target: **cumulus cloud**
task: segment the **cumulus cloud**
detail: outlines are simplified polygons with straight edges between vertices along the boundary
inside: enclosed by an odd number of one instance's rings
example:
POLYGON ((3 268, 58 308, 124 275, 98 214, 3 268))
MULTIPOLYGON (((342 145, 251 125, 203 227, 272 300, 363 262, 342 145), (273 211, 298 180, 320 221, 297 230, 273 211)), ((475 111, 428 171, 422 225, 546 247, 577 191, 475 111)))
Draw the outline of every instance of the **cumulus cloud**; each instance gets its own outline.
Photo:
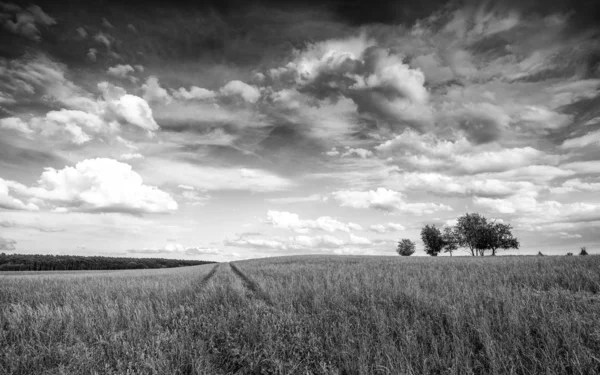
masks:
POLYGON ((443 204, 429 203, 410 203, 406 201, 402 193, 384 188, 378 188, 377 190, 361 191, 337 191, 332 193, 333 198, 339 202, 341 206, 362 209, 373 209, 391 212, 395 211, 405 213, 420 215, 433 213, 439 211, 453 211, 451 207, 443 204))
POLYGON ((7 238, 0 237, 0 250, 5 251, 12 251, 16 250, 16 243, 18 243, 14 240, 7 238))
POLYGON ((159 102, 168 103, 172 100, 171 96, 167 91, 167 90, 160 86, 158 78, 154 76, 150 76, 144 85, 142 85, 143 97, 146 101, 151 102, 159 102))
POLYGON ((124 79, 129 77, 129 74, 134 72, 136 70, 130 65, 117 64, 117 65, 108 68, 107 73, 112 76, 118 78, 124 79))
POLYGON ((220 89, 221 94, 226 95, 238 95, 242 97, 246 101, 250 103, 256 103, 261 95, 259 90, 254 86, 249 85, 241 81, 237 80, 234 80, 229 82, 220 89))
POLYGON ((216 92, 203 88, 196 86, 191 86, 189 90, 182 87, 177 90, 173 90, 172 95, 176 98, 182 100, 206 100, 215 98, 218 94, 216 92))
POLYGON ((333 232, 340 231, 349 233, 353 230, 363 230, 360 225, 353 223, 344 223, 328 216, 323 216, 313 220, 300 219, 299 215, 283 211, 273 211, 271 210, 267 212, 267 217, 265 222, 272 225, 276 228, 287 229, 300 233, 308 233, 313 229, 317 229, 328 232, 333 232))
POLYGON ((153 117, 152 109, 144 99, 133 95, 128 94, 122 89, 105 82, 98 83, 98 89, 102 92, 105 102, 105 113, 108 118, 113 118, 121 122, 131 124, 147 131, 151 134, 159 128, 153 117))
POLYGON ((30 203, 61 211, 114 212, 120 212, 137 214, 148 213, 164 213, 176 210, 178 206, 174 199, 167 193, 153 186, 144 185, 141 176, 131 169, 130 165, 106 158, 88 159, 78 163, 73 167, 66 167, 60 170, 48 168, 41 175, 36 186, 29 187, 12 181, 8 182, 9 187, 18 195, 27 198, 30 203))

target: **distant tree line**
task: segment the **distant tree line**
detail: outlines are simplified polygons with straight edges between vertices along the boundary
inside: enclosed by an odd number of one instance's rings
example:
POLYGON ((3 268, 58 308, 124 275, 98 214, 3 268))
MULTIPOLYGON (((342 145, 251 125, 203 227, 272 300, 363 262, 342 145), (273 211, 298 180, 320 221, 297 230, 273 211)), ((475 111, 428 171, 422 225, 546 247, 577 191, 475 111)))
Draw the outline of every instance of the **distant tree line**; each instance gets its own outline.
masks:
MULTIPOLYGON (((490 221, 483 216, 477 213, 470 214, 468 213, 457 219, 457 224, 453 227, 446 227, 442 230, 434 225, 427 225, 421 229, 421 238, 425 247, 425 251, 428 255, 435 256, 442 252, 447 252, 451 254, 459 248, 466 248, 472 256, 483 256, 489 251, 494 257, 499 249, 518 249, 520 245, 518 240, 512 234, 512 228, 509 224, 505 224, 497 221, 490 221)), ((399 244, 397 250, 400 255, 411 255, 414 251, 414 243, 408 239, 403 239, 399 244), (406 250, 412 245, 412 252, 406 250)))
POLYGON ((18 254, 10 254, 0 253, 0 271, 37 271, 60 270, 107 270, 130 269, 144 269, 167 268, 190 266, 206 264, 215 262, 193 260, 184 260, 153 258, 131 258, 111 257, 93 256, 89 257, 83 256, 61 255, 40 255, 18 254))

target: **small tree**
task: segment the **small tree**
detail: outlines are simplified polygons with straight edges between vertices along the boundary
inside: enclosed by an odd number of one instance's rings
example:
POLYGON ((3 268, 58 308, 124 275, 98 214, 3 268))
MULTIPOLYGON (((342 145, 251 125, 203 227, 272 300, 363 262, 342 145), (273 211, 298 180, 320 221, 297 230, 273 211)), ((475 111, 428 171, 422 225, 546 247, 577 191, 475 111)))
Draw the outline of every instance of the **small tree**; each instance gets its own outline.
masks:
POLYGON ((573 256, 573 253, 570 252, 565 255, 567 256, 573 256))
POLYGON ((397 250, 398 254, 402 256, 408 256, 412 255, 415 251, 415 247, 416 247, 415 243, 409 239, 403 239, 398 243, 397 250))
POLYGON ((458 242, 457 237, 454 231, 451 227, 447 227, 445 228, 444 229, 443 235, 444 247, 444 252, 449 252, 451 257, 453 252, 454 251, 458 249, 458 242))
POLYGON ((495 256, 497 249, 508 249, 513 248, 518 249, 520 245, 517 239, 513 237, 511 230, 512 229, 510 225, 496 222, 492 222, 487 224, 483 233, 481 247, 482 245, 483 250, 488 249, 492 249, 492 256, 495 256))
POLYGON ((579 255, 582 256, 587 256, 588 254, 586 247, 581 247, 581 251, 579 255))
POLYGON ((439 228, 434 225, 426 225, 421 232, 421 238, 425 246, 425 250, 427 254, 433 256, 437 256, 444 248, 446 244, 443 237, 442 233, 439 228))

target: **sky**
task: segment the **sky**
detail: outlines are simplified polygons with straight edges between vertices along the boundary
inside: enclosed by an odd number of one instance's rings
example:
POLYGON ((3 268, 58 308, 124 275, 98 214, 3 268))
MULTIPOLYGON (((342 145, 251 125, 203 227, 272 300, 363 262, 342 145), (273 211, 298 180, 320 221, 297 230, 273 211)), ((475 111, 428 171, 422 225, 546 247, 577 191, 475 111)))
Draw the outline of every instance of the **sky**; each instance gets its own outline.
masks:
POLYGON ((460 215, 474 212, 512 225, 521 250, 501 253, 562 255, 586 246, 591 253, 600 252, 600 38, 599 6, 593 1, 482 1, 331 2, 219 1, 208 2, 72 1, 0 4, 0 252, 201 259, 220 261, 297 254, 395 255, 396 243, 404 237, 417 242, 417 255, 424 255, 419 231, 424 225, 451 226, 460 215))

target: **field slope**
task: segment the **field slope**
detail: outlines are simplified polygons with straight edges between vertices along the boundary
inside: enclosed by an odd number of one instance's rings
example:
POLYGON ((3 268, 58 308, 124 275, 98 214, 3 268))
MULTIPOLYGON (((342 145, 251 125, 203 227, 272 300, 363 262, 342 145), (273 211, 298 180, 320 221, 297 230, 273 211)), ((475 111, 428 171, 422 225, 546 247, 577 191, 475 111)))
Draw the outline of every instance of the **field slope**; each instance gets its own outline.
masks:
POLYGON ((432 258, 307 256, 264 259, 175 269, 95 272, 0 276, 0 373, 15 374, 230 374, 592 374, 600 372, 600 257, 544 257, 432 258))

